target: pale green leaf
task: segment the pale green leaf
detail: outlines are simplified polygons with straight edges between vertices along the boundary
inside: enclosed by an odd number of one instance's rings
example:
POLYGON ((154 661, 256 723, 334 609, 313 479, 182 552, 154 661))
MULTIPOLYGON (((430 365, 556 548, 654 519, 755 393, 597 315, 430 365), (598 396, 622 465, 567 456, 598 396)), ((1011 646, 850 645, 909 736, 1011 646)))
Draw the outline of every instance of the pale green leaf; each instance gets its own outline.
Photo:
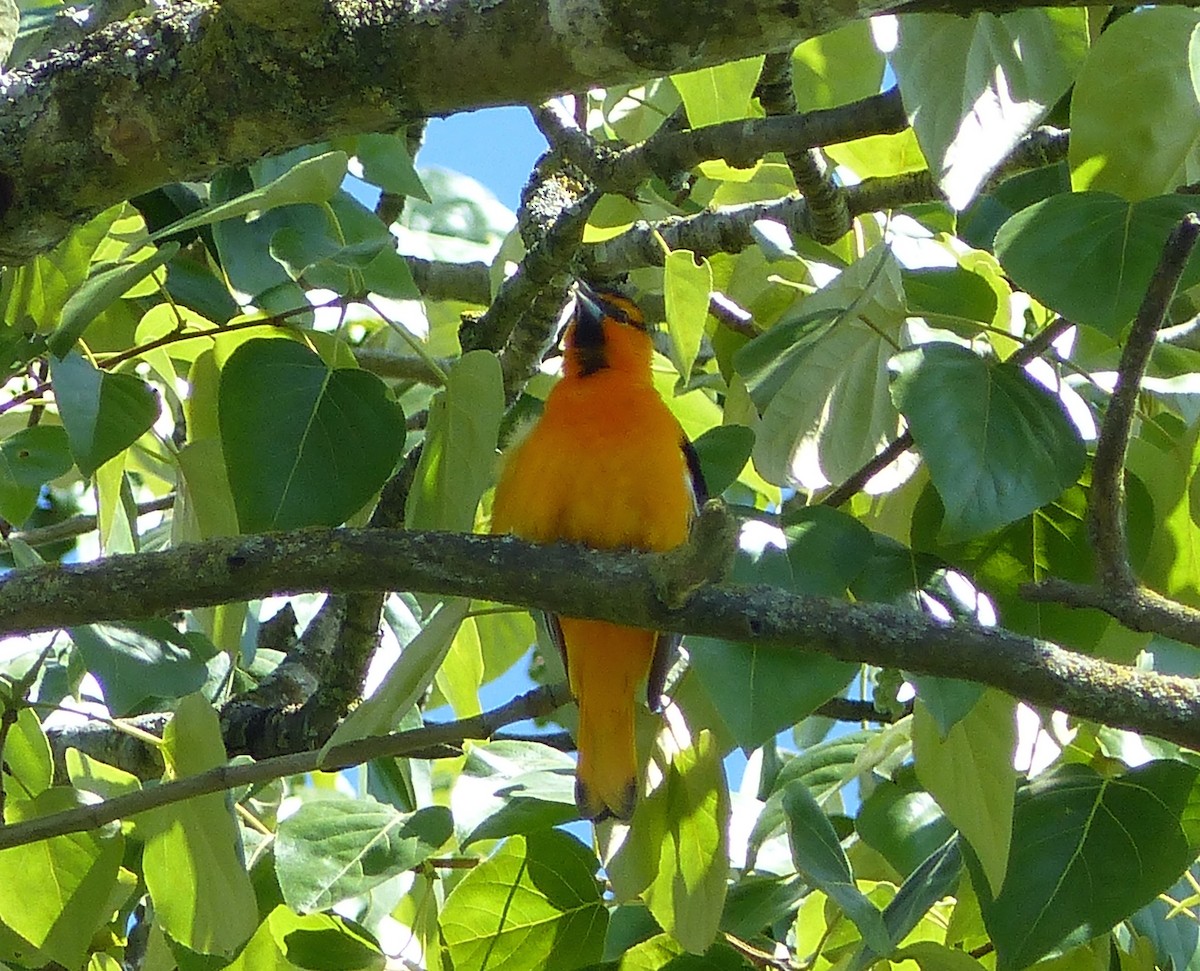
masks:
POLYGON ((989 689, 965 717, 958 721, 943 738, 935 722, 918 697, 914 712, 913 737, 914 757, 917 776, 973 848, 994 894, 999 893, 1006 876, 1012 833, 1013 803, 1017 781, 1013 761, 1016 740, 1015 701, 1000 692, 989 689))
POLYGON ((953 208, 964 209, 991 172, 1067 90, 1085 56, 1087 44, 1086 16, 1082 10, 1022 10, 1000 15, 907 14, 900 17, 899 42, 891 57, 908 115, 929 165, 953 208))
POLYGON ((50 787, 53 777, 53 761, 50 746, 36 713, 32 708, 22 707, 17 711, 15 720, 4 737, 0 758, 6 782, 5 790, 18 794, 23 798, 33 798, 50 787))
POLYGON ((830 321, 808 336, 789 359, 779 379, 779 389, 766 406, 753 453, 756 468, 768 482, 815 488, 842 481, 861 467, 900 432, 900 417, 887 392, 887 362, 898 348, 905 319, 905 302, 898 264, 888 249, 883 246, 873 249, 800 305, 800 312, 810 319, 830 321))
POLYGON ((65 357, 93 320, 124 294, 159 269, 174 257, 180 248, 178 243, 172 242, 164 245, 139 262, 124 261, 113 264, 95 264, 81 287, 68 298, 63 308, 58 326, 47 340, 48 347, 59 358, 65 357))
POLYGON ((714 67, 673 75, 671 80, 684 103, 691 128, 697 128, 746 117, 751 99, 765 58, 760 55, 742 60, 728 62, 714 67))
POLYGON ((708 313, 709 298, 712 288, 712 272, 707 260, 702 259, 697 263, 692 251, 678 250, 667 255, 665 266, 663 288, 665 302, 667 327, 672 346, 673 360, 685 384, 689 381, 693 365, 700 348, 708 313))
MULTIPOLYGON (((72 969, 82 965, 94 932, 112 916, 109 904, 124 851, 124 839, 108 830, 77 832, 0 851, 0 886, 7 888, 0 896, 0 922, 42 950, 43 958, 72 969)), ((9 791, 5 809, 5 821, 10 824, 77 808, 83 804, 79 794, 67 787, 48 788, 34 799, 17 799, 9 791)))
POLYGON ((701 731, 691 746, 672 755, 663 782, 648 798, 665 804, 666 823, 661 842, 657 875, 644 893, 645 902, 661 927, 691 953, 702 954, 714 943, 723 909, 729 872, 728 845, 729 795, 719 752, 711 731, 701 731))
POLYGON ((479 498, 492 483, 495 471, 495 456, 504 400, 503 383, 499 361, 493 353, 481 350, 468 353, 455 362, 448 375, 445 388, 437 393, 430 405, 424 444, 413 485, 409 492, 406 508, 406 524, 411 528, 462 531, 472 531, 479 498))
MULTIPOLYGON (((198 953, 231 957, 252 934, 259 923, 254 892, 239 851, 239 834, 227 793, 220 792, 201 796, 153 810, 139 817, 139 829, 147 835, 143 857, 144 878, 155 909, 156 920, 171 939, 198 953)), ((182 699, 164 732, 162 753, 168 767, 167 778, 183 778, 223 765, 226 759, 218 717, 211 705, 198 693, 182 699)))
POLYGON ((456 971, 534 971, 572 971, 600 960, 608 916, 595 875, 599 864, 592 852, 572 836, 554 829, 510 838, 490 857, 468 872, 448 896, 440 918, 441 933, 456 971))
POLYGON ((1200 97, 1196 82, 1200 77, 1193 51, 1200 12, 1182 7, 1141 8, 1113 22, 1099 37, 1076 81, 1071 104, 1071 134, 1069 152, 1073 188, 1077 191, 1088 189, 1111 192, 1133 201, 1173 192, 1178 186, 1200 181, 1200 97))
POLYGON ((275 844, 275 869, 285 902, 300 914, 325 910, 345 899, 364 894, 387 879, 415 867, 437 850, 451 836, 452 824, 449 811, 442 807, 430 807, 406 815, 374 800, 335 798, 309 801, 279 823, 275 844))
POLYGON ((426 690, 446 656, 458 627, 469 611, 470 601, 464 598, 449 598, 433 615, 424 627, 404 649, 373 694, 356 708, 343 720, 322 749, 322 765, 330 765, 336 758, 335 747, 361 738, 388 732, 426 690))

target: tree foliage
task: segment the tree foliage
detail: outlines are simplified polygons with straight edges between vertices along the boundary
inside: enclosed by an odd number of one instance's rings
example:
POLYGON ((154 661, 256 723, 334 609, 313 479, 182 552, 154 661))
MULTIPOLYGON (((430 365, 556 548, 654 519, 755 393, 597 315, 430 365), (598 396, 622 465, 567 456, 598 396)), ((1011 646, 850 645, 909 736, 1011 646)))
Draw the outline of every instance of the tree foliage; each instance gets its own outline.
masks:
POLYGON ((1188 7, 971 9, 827 10, 819 4, 578 4, 575 27, 531 4, 168 4, 144 15, 104 1, 72 13, 51 0, 2 1, 0 38, 11 52, 0 124, 0 253, 0 518, 10 571, 0 583, 0 967, 381 969, 388 958, 438 969, 867 968, 913 962, 924 971, 1190 967, 1199 962, 1200 532, 1196 495, 1200 295, 1200 13, 1188 7), (559 365, 556 333, 574 279, 623 280, 661 323, 653 378, 696 446, 716 508, 706 509, 688 546, 663 556, 533 547, 486 534, 498 451, 539 410, 559 365), (676 630, 686 635, 664 716, 638 715, 645 784, 631 824, 582 825, 573 802, 572 712, 558 660, 530 607, 676 630), (548 143, 514 216, 465 176, 419 170, 424 115, 550 95, 529 107, 548 143))

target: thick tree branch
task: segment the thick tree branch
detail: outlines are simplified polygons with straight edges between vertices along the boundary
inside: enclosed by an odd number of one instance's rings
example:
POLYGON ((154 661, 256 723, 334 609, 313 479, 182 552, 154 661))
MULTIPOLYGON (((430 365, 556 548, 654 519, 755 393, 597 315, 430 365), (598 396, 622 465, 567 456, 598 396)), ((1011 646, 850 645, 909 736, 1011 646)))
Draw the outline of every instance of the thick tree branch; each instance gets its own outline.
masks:
POLYGON ((307 8, 280 29, 265 29, 248 5, 180 1, 162 6, 150 17, 116 23, 3 77, 5 110, 0 118, 0 171, 7 205, 0 217, 0 262, 15 263, 53 245, 74 223, 99 210, 165 183, 207 177, 213 170, 340 134, 394 130, 419 118, 489 105, 541 102, 556 92, 629 82, 787 47, 846 21, 875 13, 881 4, 780 3, 766 0, 664 0, 615 6, 600 0, 526 0, 369 3, 340 0, 307 8))
POLYGON ((753 643, 763 647, 816 650, 845 660, 970 680, 995 686, 1025 700, 1105 723, 1200 747, 1200 682, 1146 672, 1075 654, 1048 643, 994 628, 942 623, 921 614, 883 604, 856 604, 790 594, 776 587, 719 585, 700 588, 682 608, 671 610, 657 598, 654 568, 661 556, 558 545, 542 548, 513 538, 384 530, 316 530, 222 539, 160 553, 148 553, 85 564, 16 571, 0 582, 0 633, 42 629, 116 618, 131 618, 233 600, 318 590, 349 592, 384 588, 477 597, 565 614, 753 643))

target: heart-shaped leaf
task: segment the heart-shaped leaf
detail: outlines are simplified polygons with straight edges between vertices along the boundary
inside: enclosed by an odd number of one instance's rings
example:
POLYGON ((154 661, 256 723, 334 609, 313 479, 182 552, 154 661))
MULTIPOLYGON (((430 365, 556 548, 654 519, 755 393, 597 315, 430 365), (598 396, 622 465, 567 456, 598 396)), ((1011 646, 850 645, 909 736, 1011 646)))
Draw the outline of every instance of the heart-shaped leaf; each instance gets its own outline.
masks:
POLYGON ((130 374, 105 372, 98 369, 79 353, 73 352, 63 358, 50 357, 51 381, 60 417, 67 433, 70 449, 81 474, 88 477, 101 465, 132 444, 153 425, 159 414, 159 401, 156 392, 144 382, 130 374))
POLYGON ((904 415, 944 505, 943 535, 949 539, 979 535, 1019 519, 1055 498, 1076 481, 1085 461, 1085 449, 1061 403, 1020 371, 1007 366, 993 366, 959 344, 935 343, 897 355, 891 364, 898 373, 891 390, 897 406, 904 415))
MULTIPOLYGON (((1016 284, 1068 319, 1095 327, 1116 338, 1130 324, 1142 300, 1169 233, 1184 215, 1198 207, 1194 197, 1181 195, 1161 196, 1133 203, 1107 192, 1060 193, 1020 211, 998 230, 994 248, 1001 265, 1016 284), (1064 254, 1069 254, 1069 267, 1064 261, 1064 254)), ((1194 254, 1184 270, 1180 291, 1200 282, 1200 255, 1194 254)))
POLYGON ((386 480, 402 452, 405 430, 403 413, 379 377, 353 368, 333 368, 305 346, 287 339, 253 339, 240 346, 229 358, 221 372, 218 409, 224 457, 241 529, 247 532, 339 524, 364 505, 386 480))

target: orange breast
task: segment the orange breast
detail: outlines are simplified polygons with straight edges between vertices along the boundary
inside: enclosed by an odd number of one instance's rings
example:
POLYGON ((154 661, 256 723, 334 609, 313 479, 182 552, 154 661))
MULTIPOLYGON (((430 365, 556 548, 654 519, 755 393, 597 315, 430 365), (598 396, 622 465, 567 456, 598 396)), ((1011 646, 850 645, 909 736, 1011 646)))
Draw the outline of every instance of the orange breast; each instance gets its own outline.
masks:
POLYGON ((527 436, 508 456, 497 488, 493 532, 509 532, 535 542, 567 540, 604 548, 670 549, 686 540, 693 506, 679 424, 651 385, 631 384, 620 372, 602 372, 581 380, 560 382, 552 391, 542 417, 527 436))

